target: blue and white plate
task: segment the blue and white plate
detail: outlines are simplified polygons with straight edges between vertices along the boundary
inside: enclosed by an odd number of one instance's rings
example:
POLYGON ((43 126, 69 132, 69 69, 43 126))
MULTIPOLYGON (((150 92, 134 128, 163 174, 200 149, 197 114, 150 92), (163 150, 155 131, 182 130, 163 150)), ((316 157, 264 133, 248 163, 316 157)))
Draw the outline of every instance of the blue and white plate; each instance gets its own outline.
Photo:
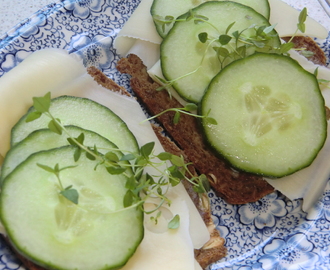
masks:
MULTIPOLYGON (((257 202, 238 206, 228 204, 211 191, 209 195, 212 205, 213 217, 217 227, 226 241, 228 255, 223 259, 210 267, 211 270, 220 269, 238 269, 243 270, 279 269, 283 270, 290 269, 330 269, 330 181, 319 201, 312 210, 313 214, 301 212, 301 200, 290 201, 278 192, 274 192, 257 202)), ((119 58, 113 47, 113 42, 118 32, 140 2, 139 0, 63 0, 47 6, 0 38, 0 76, 7 72, 34 51, 49 47, 65 49, 82 57, 86 66, 95 65, 122 86, 129 88, 129 79, 127 75, 121 75, 116 71, 115 66, 119 58)), ((8 249, 6 243, 1 239, 0 244, 0 270, 15 269, 24 269, 8 249)), ((329 43, 320 44, 329 58, 329 43)))

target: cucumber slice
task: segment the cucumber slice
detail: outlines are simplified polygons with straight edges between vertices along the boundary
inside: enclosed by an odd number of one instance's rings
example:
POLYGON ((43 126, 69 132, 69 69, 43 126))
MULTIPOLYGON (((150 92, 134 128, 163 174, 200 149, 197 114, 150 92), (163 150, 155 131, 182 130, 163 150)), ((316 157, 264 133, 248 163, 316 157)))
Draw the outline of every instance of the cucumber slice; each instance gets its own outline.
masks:
MULTIPOLYGON (((39 129, 41 130, 36 130, 29 134, 26 138, 19 142, 10 149, 7 153, 3 162, 0 177, 0 183, 2 183, 3 179, 19 164, 23 161, 30 155, 33 153, 54 148, 61 147, 59 146, 69 145, 68 136, 66 133, 59 135, 55 133, 48 129, 39 129)), ((84 145, 87 146, 94 147, 94 145, 97 145, 99 151, 103 154, 113 149, 117 149, 116 145, 111 142, 105 138, 94 132, 74 126, 66 126, 67 130, 72 137, 78 137, 82 132, 84 135, 84 145)), ((118 155, 121 153, 117 151, 118 155)))
POLYGON ((327 125, 324 100, 319 88, 318 82, 314 75, 306 71, 294 60, 289 57, 275 54, 265 54, 259 53, 241 60, 237 60, 223 69, 211 82, 201 103, 201 113, 205 114, 210 111, 210 116, 216 119, 218 125, 212 125, 203 120, 203 129, 207 139, 213 148, 227 159, 234 167, 246 171, 271 177, 280 177, 291 174, 298 170, 310 165, 324 144, 327 134, 327 125))
MULTIPOLYGON (((124 121, 120 118, 108 108, 98 103, 86 98, 75 97, 71 96, 61 96, 53 99, 52 98, 50 110, 55 117, 60 119, 62 124, 67 125, 74 125, 93 131, 106 138, 118 146, 119 149, 124 152, 129 152, 138 153, 138 144, 135 137, 129 129, 124 121)), ((26 137, 27 135, 35 130, 40 129, 47 128, 48 124, 50 120, 47 116, 43 115, 38 119, 28 123, 25 121, 28 113, 34 110, 32 106, 28 112, 16 123, 12 130, 11 137, 11 145, 13 146, 26 137)))
POLYGON ((72 159, 75 149, 72 145, 40 152, 31 155, 8 175, 3 184, 0 201, 1 219, 11 242, 18 251, 32 261, 48 269, 83 270, 120 269, 132 255, 143 238, 143 212, 134 208, 112 213, 117 210, 123 209, 123 197, 127 191, 125 187, 126 179, 125 175, 110 175, 103 166, 99 166, 95 169, 97 163, 88 159, 83 154, 76 164, 72 159), (55 175, 37 166, 37 162, 52 167, 58 163, 61 168, 70 165, 77 165, 76 167, 66 169, 60 172, 60 177, 63 187, 72 185, 79 193, 78 206, 59 194, 59 185, 55 175))
MULTIPOLYGON (((172 16, 174 19, 181 15, 203 3, 207 1, 205 0, 154 0, 150 10, 151 14, 155 19, 158 16, 162 18, 166 18, 168 16, 172 16)), ((237 2, 255 9, 259 13, 263 15, 265 18, 269 19, 270 11, 270 6, 267 0, 237 0, 233 2, 237 2)), ((155 24, 157 31, 162 38, 165 38, 169 31, 173 27, 173 23, 167 24, 163 29, 163 25, 155 22, 155 24)), ((223 0, 215 0, 218 1, 225 1, 223 0)))
MULTIPOLYGON (((164 77, 169 81, 174 81, 173 86, 181 97, 189 101, 198 103, 201 99, 210 81, 221 70, 221 65, 214 47, 221 47, 218 39, 219 35, 225 34, 229 25, 235 22, 230 30, 229 34, 236 32, 234 31, 242 32, 245 28, 244 37, 250 37, 255 36, 256 32, 252 25, 261 26, 270 26, 268 20, 251 8, 234 2, 226 1, 212 1, 202 4, 193 10, 194 13, 208 18, 208 23, 195 23, 195 19, 180 21, 176 22, 171 30, 161 44, 161 66, 164 77), (198 35, 205 32, 208 33, 208 37, 214 38, 214 42, 208 41, 204 43, 199 41, 198 35)), ((249 47, 246 52, 241 54, 251 55, 256 51, 267 51, 271 48, 280 46, 280 41, 275 31, 273 29, 270 33, 275 36, 268 41, 268 45, 263 48, 249 47)), ((234 37, 229 44, 222 45, 231 53, 236 46, 236 40, 234 37)), ((235 59, 226 58, 224 65, 235 59)), ((190 14, 188 13, 179 17, 185 19, 190 14)), ((238 47, 241 47, 244 43, 238 42, 238 47)))

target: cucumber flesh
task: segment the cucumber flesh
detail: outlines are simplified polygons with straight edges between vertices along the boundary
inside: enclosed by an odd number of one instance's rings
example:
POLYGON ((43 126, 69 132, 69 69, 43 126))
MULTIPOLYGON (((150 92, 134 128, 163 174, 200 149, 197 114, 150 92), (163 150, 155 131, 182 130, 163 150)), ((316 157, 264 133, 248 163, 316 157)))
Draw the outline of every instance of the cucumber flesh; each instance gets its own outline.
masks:
POLYGON ((126 179, 124 175, 110 175, 103 166, 99 166, 94 170, 97 163, 88 159, 83 154, 76 164, 72 158, 76 148, 72 146, 65 146, 60 148, 34 153, 14 169, 12 173, 7 176, 3 184, 0 201, 1 219, 10 240, 13 245, 19 252, 32 261, 48 269, 85 270, 112 269, 118 269, 123 266, 132 255, 143 238, 143 212, 135 208, 128 209, 115 213, 110 213, 123 208, 123 197, 127 191, 125 187, 126 179), (79 193, 79 201, 78 206, 59 194, 60 191, 58 181, 55 175, 37 166, 37 162, 52 167, 57 163, 61 167, 71 165, 78 165, 73 168, 66 169, 60 172, 60 178, 64 187, 72 185, 79 193))
MULTIPOLYGON (((135 137, 129 129, 124 121, 120 118, 108 108, 87 98, 83 98, 70 96, 61 96, 53 99, 52 98, 50 110, 54 117, 59 118, 64 125, 74 125, 93 131, 106 138, 118 146, 121 151, 126 153, 129 152, 138 153, 138 144, 135 137)), ((27 115, 35 109, 32 106, 27 113, 16 123, 12 130, 11 137, 11 147, 26 137, 35 130, 40 129, 47 128, 50 120, 46 115, 42 115, 39 119, 29 122, 25 122, 27 115)))
POLYGON ((212 125, 203 120, 203 129, 209 143, 217 152, 223 156, 236 168, 246 171, 271 177, 280 177, 291 174, 311 164, 324 144, 327 134, 327 125, 324 100, 319 88, 318 82, 314 75, 306 71, 294 60, 289 57, 275 54, 265 54, 259 53, 241 60, 237 60, 223 69, 211 82, 201 102, 201 114, 205 114, 210 111, 210 116, 216 119, 218 125, 212 125))
MULTIPOLYGON (((31 133, 24 139, 18 143, 13 146, 7 153, 3 162, 0 175, 0 182, 1 184, 4 178, 19 164, 25 160, 28 156, 32 154, 43 150, 47 150, 65 145, 69 145, 68 136, 66 133, 59 135, 55 133, 48 129, 39 129, 41 130, 36 130, 31 133)), ((99 151, 103 154, 113 149, 117 149, 117 146, 105 138, 94 132, 74 126, 65 126, 71 137, 78 137, 82 132, 84 135, 84 146, 94 147, 94 145, 97 145, 99 151)))
MULTIPOLYGON (((251 8, 234 2, 226 1, 211 1, 200 5, 193 10, 194 13, 208 18, 208 22, 196 24, 193 19, 180 21, 176 22, 171 30, 161 44, 161 66, 163 74, 167 81, 174 81, 173 86, 180 96, 189 101, 197 103, 201 100, 205 90, 213 77, 223 68, 221 67, 236 59, 226 58, 225 63, 221 64, 213 47, 219 47, 218 36, 226 33, 227 29, 230 24, 235 23, 230 30, 229 35, 235 31, 242 32, 245 28, 244 37, 254 36, 256 32, 252 25, 261 26, 270 26, 268 20, 251 8), (204 43, 200 42, 198 38, 199 34, 204 32, 208 33, 208 37, 214 39, 211 44, 209 40, 204 43), (210 25, 211 23, 215 28, 210 25)), ((256 51, 261 51, 272 52, 273 48, 280 46, 280 41, 275 31, 271 30, 272 37, 264 48, 249 47, 246 52, 246 56, 252 54, 256 51)), ((229 52, 233 52, 235 47, 235 37, 230 42, 221 47, 226 48, 229 52)), ((190 13, 180 16, 180 20, 186 18, 190 13)), ((238 41, 238 47, 244 45, 238 41)))
MULTIPOLYGON (((159 16, 163 18, 167 16, 171 16, 174 18, 176 18, 190 10, 207 1, 204 0, 199 0, 197 1, 193 0, 154 0, 150 11, 152 16, 159 16)), ((252 0, 237 0, 234 1, 250 7, 254 9, 259 13, 263 15, 265 18, 269 19, 270 12, 270 8, 268 0, 258 0, 260 1, 252 0)), ((163 29, 162 25, 158 23, 155 24, 157 31, 162 38, 165 38, 168 33, 173 26, 173 23, 166 25, 165 29, 163 29)), ((216 0, 219 1, 224 1, 222 0, 216 0)))

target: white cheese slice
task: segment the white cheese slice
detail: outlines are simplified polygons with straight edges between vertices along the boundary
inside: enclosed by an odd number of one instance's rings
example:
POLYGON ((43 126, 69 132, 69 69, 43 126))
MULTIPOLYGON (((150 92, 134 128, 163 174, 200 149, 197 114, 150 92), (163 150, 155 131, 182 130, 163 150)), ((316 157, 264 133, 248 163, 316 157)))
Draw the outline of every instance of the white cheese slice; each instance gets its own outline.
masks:
MULTIPOLYGON (((296 32, 299 15, 300 11, 297 10, 286 3, 280 0, 268 0, 270 5, 270 22, 272 25, 276 25, 276 30, 280 37, 291 36, 296 32)), ((328 35, 327 29, 310 17, 308 16, 305 23, 306 28, 305 33, 297 32, 297 35, 304 35, 312 37, 316 37, 322 39, 326 39, 328 35)))
POLYGON ((130 53, 133 53, 139 56, 144 62, 149 69, 159 58, 159 45, 163 39, 159 35, 154 25, 150 10, 153 0, 142 0, 141 2, 132 15, 118 34, 114 42, 114 47, 119 55, 125 56, 130 53))
MULTIPOLYGON (((189 233, 189 219, 188 208, 184 201, 176 191, 174 187, 167 196, 174 202, 169 209, 173 216, 177 214, 180 215, 180 228, 173 230, 168 229, 164 232, 160 233, 149 230, 149 226, 145 226, 145 234, 142 242, 133 256, 121 270, 144 270, 161 269, 182 270, 193 269, 195 268, 194 255, 192 244, 189 233)), ((149 216, 145 216, 145 220, 148 221, 149 216)))
POLYGON ((4 157, 10 146, 10 131, 12 127, 26 111, 32 105, 32 96, 40 96, 44 94, 46 89, 53 92, 53 96, 64 94, 62 90, 63 86, 87 72, 81 62, 70 56, 66 51, 54 49, 45 49, 36 54, 34 53, 28 57, 16 67, 14 72, 5 73, 0 79, 0 89, 1 94, 0 103, 0 136, 1 140, 0 149, 0 154, 4 157))

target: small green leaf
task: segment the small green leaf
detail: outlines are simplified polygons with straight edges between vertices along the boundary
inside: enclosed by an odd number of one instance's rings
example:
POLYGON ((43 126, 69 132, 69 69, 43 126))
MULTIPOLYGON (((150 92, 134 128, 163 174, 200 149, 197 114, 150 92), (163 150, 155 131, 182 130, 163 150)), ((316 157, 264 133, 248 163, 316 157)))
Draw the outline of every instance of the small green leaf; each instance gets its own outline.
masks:
POLYGON ((232 39, 232 37, 228 35, 220 35, 219 37, 219 41, 221 45, 227 45, 232 39))
POLYGON ((81 148, 77 148, 74 153, 74 161, 76 162, 80 159, 82 151, 81 148))
POLYGON ((201 174, 199 177, 199 180, 202 185, 204 188, 206 192, 210 191, 210 184, 205 174, 201 174))
POLYGON ((301 54, 307 58, 309 58, 313 56, 314 56, 314 52, 306 50, 302 50, 301 53, 301 54))
POLYGON ((93 161, 97 159, 96 158, 95 154, 94 154, 87 152, 86 151, 86 156, 88 159, 93 161))
POLYGON ((125 154, 127 155, 123 155, 120 159, 120 161, 128 161, 133 160, 137 157, 133 154, 125 154))
POLYGON ((230 30, 236 22, 234 22, 230 24, 227 28, 225 32, 227 34, 228 34, 230 30))
POLYGON ((274 25, 272 25, 264 28, 263 32, 266 34, 268 34, 273 31, 276 26, 276 24, 274 25))
POLYGON ((82 133, 76 138, 75 139, 81 144, 85 143, 84 142, 85 137, 84 133, 82 133))
POLYGON ((54 168, 49 167, 49 166, 38 163, 37 162, 37 166, 43 169, 48 172, 53 173, 55 173, 54 168))
POLYGON ((154 148, 155 142, 152 142, 148 143, 142 146, 141 149, 141 155, 146 158, 149 157, 152 152, 154 148))
POLYGON ((57 119, 56 119, 57 121, 55 121, 55 120, 51 120, 48 125, 48 128, 53 132, 60 135, 62 134, 62 127, 58 124, 60 123, 56 122, 61 120, 57 119))
POLYGON ((51 96, 50 92, 49 92, 44 95, 46 96, 40 97, 33 97, 33 105, 36 110, 37 111, 43 113, 48 112, 50 107, 51 97, 51 96))
POLYGON ((135 195, 134 194, 131 190, 128 190, 125 195, 123 199, 123 204, 125 208, 128 207, 129 207, 133 204, 135 195))
POLYGON ((29 113, 26 118, 25 122, 31 122, 41 117, 42 113, 37 111, 33 111, 29 113))
POLYGON ((109 161, 117 163, 118 161, 119 163, 119 157, 113 152, 110 151, 105 154, 105 158, 109 161))
POLYGON ((59 193, 62 195, 70 201, 74 203, 74 204, 78 204, 79 196, 79 194, 77 190, 76 189, 72 189, 71 187, 72 186, 68 187, 59 193))
POLYGON ((179 228, 180 224, 180 217, 177 213, 168 224, 168 228, 171 229, 175 229, 179 228))
POLYGON ((183 109, 184 110, 189 111, 193 111, 197 109, 197 105, 193 103, 187 103, 183 109))
POLYGON ((230 52, 228 51, 229 50, 223 47, 218 47, 217 50, 217 54, 222 57, 226 58, 226 57, 230 56, 230 52))
POLYGON ((127 179, 125 186, 126 189, 133 190, 136 188, 137 184, 136 180, 134 176, 132 176, 128 178, 127 179))
POLYGON ((170 161, 175 165, 179 167, 181 167, 185 165, 185 164, 184 160, 182 156, 172 155, 171 159, 170 161))
POLYGON ((300 13, 298 18, 299 22, 300 23, 304 23, 306 21, 307 17, 308 14, 307 9, 305 6, 300 13))
POLYGON ((210 117, 205 117, 205 121, 207 124, 216 125, 218 124, 216 120, 214 118, 210 117))
POLYGON ((118 175, 123 173, 127 170, 126 169, 125 167, 115 166, 107 166, 106 169, 111 175, 118 175))
POLYGON ((183 179, 184 177, 184 176, 177 166, 173 165, 174 166, 170 166, 168 169, 168 170, 170 173, 172 177, 179 179, 183 179))
POLYGON ((176 111, 174 116, 173 121, 174 124, 178 124, 180 120, 181 116, 181 115, 179 111, 176 111))
POLYGON ((172 158, 172 154, 167 152, 163 152, 157 155, 157 156, 160 160, 164 161, 169 160, 172 158))
POLYGON ((298 29, 303 33, 305 32, 305 22, 307 18, 307 11, 306 7, 300 12, 298 20, 299 20, 299 21, 297 25, 298 29))
POLYGON ((201 32, 203 33, 199 33, 198 36, 200 42, 205 43, 206 43, 206 42, 208 39, 208 33, 206 32, 201 32))
POLYGON ((284 54, 286 53, 294 47, 294 43, 292 42, 287 42, 289 43, 284 43, 280 45, 280 53, 284 54))

